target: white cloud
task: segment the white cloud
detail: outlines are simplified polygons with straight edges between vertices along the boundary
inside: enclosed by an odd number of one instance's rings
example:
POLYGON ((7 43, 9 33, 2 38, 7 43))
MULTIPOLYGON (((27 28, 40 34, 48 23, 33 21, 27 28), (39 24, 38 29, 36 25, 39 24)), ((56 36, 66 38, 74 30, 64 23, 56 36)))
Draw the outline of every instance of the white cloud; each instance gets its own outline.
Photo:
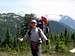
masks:
POLYGON ((36 14, 42 14, 40 15, 45 14, 53 14, 60 15, 61 14, 65 15, 69 15, 74 18, 75 18, 74 14, 75 16, 75 11, 74 13, 75 9, 75 1, 73 0, 33 0, 32 5, 33 10, 31 11, 34 12, 36 14))
POLYGON ((5 12, 13 12, 18 14, 19 13, 21 14, 26 13, 34 13, 39 15, 43 15, 48 14, 46 15, 50 14, 53 14, 60 15, 60 14, 72 16, 70 17, 75 18, 75 1, 73 0, 0 0, 0 10, 1 14, 3 12, 7 13, 5 12))
POLYGON ((0 0, 0 13, 6 13, 11 12, 19 14, 22 14, 29 13, 31 6, 31 0, 0 0))

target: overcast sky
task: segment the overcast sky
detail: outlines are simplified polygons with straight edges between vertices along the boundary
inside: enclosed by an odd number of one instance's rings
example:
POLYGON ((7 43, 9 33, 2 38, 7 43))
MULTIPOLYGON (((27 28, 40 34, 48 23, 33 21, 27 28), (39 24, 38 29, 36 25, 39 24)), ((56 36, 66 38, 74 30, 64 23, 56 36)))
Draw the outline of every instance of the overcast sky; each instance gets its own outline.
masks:
POLYGON ((68 15, 72 17, 73 18, 75 18, 75 0, 0 0, 0 13, 4 13, 13 12, 17 14, 21 14, 30 13, 34 13, 40 15, 52 15, 50 14, 58 15, 62 14, 63 15, 68 15))

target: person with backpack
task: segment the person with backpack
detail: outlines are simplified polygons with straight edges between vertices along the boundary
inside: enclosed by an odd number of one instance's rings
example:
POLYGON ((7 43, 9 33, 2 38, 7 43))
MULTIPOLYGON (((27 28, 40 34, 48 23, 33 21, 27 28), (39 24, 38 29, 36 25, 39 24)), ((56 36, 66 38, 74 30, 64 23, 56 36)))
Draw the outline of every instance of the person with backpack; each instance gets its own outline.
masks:
POLYGON ((42 41, 46 42, 46 45, 48 45, 48 40, 46 36, 41 29, 37 27, 37 21, 35 20, 31 20, 30 24, 31 23, 30 27, 31 25, 31 29, 27 31, 26 36, 25 34, 25 39, 29 40, 31 42, 31 46, 32 56, 39 56, 39 46, 42 42, 42 41))

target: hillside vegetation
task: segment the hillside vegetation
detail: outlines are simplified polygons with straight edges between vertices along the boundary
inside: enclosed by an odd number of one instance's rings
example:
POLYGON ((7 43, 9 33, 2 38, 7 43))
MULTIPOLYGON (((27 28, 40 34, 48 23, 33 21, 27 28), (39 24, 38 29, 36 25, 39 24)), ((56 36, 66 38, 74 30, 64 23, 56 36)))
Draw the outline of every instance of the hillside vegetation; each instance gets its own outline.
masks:
MULTIPOLYGON (((1 41, 0 46, 0 51, 3 52, 11 53, 13 55, 14 53, 14 56, 18 55, 19 53, 23 54, 21 53, 25 52, 23 53, 29 55, 26 53, 30 52, 28 53, 32 52, 30 50, 30 46, 29 42, 25 41, 21 42, 17 41, 17 38, 20 37, 24 37, 25 34, 28 28, 27 26, 29 22, 34 15, 35 14, 27 14, 23 17, 15 14, 13 13, 9 13, 7 14, 1 14, 0 17, 0 33, 1 31, 0 36, 0 43, 1 41)), ((49 21, 49 25, 50 31, 47 35, 49 40, 49 44, 47 47, 45 43, 43 44, 42 45, 42 53, 46 53, 50 54, 55 53, 69 53, 69 50, 74 47, 75 47, 74 43, 75 45, 75 33, 73 29, 66 27, 68 26, 64 26, 60 23, 56 23, 58 22, 51 21, 50 23, 49 21), (63 29, 65 30, 62 30, 63 29)))

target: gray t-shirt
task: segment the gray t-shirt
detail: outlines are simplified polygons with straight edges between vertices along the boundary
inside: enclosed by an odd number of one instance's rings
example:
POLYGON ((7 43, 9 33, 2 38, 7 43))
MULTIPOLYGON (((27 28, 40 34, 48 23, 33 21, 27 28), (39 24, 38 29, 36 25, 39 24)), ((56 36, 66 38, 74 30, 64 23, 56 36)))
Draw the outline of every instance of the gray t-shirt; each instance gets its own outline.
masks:
POLYGON ((48 40, 47 38, 41 29, 39 28, 35 27, 37 28, 31 30, 31 34, 29 38, 28 34, 28 30, 25 36, 26 39, 30 39, 31 41, 38 42, 39 38, 41 38, 45 40, 43 41, 48 40), (40 30, 40 33, 41 37, 39 36, 38 29, 40 30))

